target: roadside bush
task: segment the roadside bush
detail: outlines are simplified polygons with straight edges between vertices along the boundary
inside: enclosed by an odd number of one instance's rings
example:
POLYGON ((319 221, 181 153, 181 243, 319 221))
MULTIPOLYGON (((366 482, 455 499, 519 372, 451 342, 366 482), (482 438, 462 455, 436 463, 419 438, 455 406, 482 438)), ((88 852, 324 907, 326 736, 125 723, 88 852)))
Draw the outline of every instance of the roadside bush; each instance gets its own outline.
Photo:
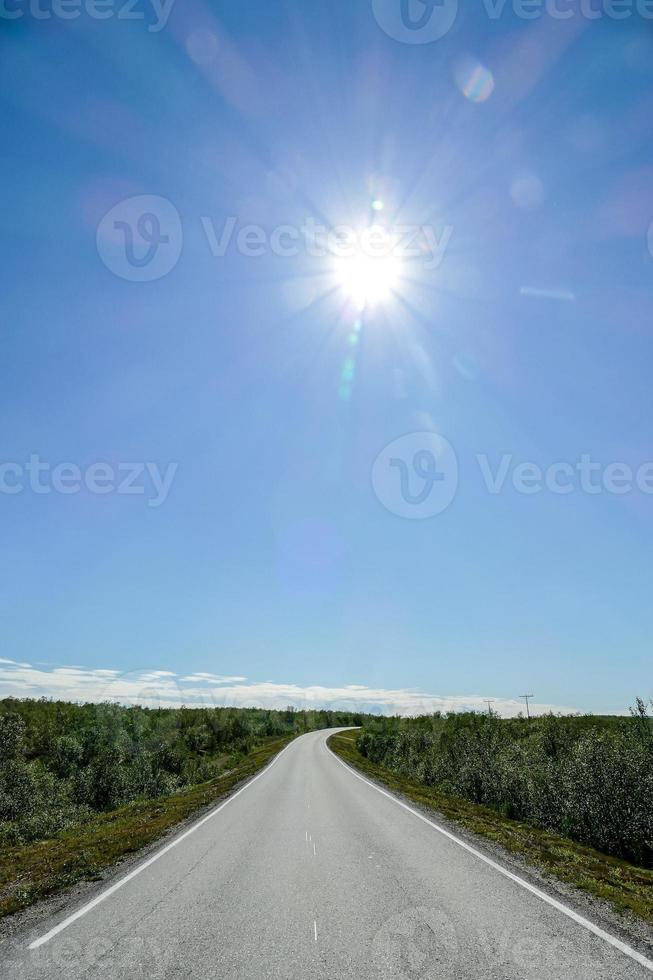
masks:
POLYGON ((0 715, 0 766, 6 763, 23 757, 25 750, 25 740, 26 724, 19 714, 12 712, 0 715))
POLYGON ((374 731, 366 730, 358 738, 359 751, 370 760, 407 777, 438 788, 441 792, 494 808, 512 818, 522 820, 645 867, 653 867, 653 725, 640 700, 631 719, 545 716, 528 722, 521 719, 502 721, 498 717, 466 714, 388 721, 388 734, 382 731, 377 720, 374 731))

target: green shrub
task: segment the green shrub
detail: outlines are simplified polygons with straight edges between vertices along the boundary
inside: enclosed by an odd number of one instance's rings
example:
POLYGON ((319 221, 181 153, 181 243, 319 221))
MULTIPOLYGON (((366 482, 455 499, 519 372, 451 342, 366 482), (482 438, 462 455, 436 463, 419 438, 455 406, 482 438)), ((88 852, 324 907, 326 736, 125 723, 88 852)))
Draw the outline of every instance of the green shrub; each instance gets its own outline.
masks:
POLYGON ((438 788, 442 792, 494 808, 512 818, 522 820, 645 867, 653 867, 653 727, 643 702, 639 701, 631 719, 545 716, 528 722, 521 719, 503 721, 494 715, 463 714, 378 722, 358 736, 359 751, 370 760, 400 774, 438 788))

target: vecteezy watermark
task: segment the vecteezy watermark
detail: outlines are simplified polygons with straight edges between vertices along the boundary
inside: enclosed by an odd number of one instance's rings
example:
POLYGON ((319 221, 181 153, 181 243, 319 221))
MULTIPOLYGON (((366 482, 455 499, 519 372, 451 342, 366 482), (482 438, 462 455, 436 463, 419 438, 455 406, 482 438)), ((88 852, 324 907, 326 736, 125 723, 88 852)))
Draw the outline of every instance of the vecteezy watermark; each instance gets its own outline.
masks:
POLYGON ((438 229, 430 225, 399 224, 388 226, 377 224, 361 228, 345 224, 329 227, 319 223, 309 216, 299 225, 282 224, 268 232, 263 226, 250 224, 238 227, 238 219, 234 216, 227 217, 218 233, 212 220, 207 216, 200 218, 213 257, 223 257, 234 244, 239 254, 250 257, 261 257, 267 254, 288 258, 306 255, 312 258, 354 258, 358 256, 371 259, 395 258, 400 259, 419 259, 428 271, 440 266, 454 229, 446 225, 438 229))
MULTIPOLYGON (((456 453, 450 443, 439 434, 427 431, 409 434, 393 441, 380 452, 372 465, 372 486, 377 497, 387 510, 398 516, 410 519, 426 519, 441 513, 453 502, 458 486, 458 465, 456 453)), ((581 454, 576 461, 554 461, 545 466, 531 461, 516 460, 513 454, 504 454, 494 461, 486 454, 475 454, 476 472, 486 493, 495 496, 510 490, 520 495, 532 496, 545 492, 561 496, 577 493, 592 495, 605 494, 619 496, 634 493, 653 495, 653 461, 645 461, 635 467, 625 462, 615 461, 604 464, 592 459, 591 454, 581 454)))
POLYGON ((458 482, 458 465, 456 455, 450 443, 437 433, 425 431, 406 435, 395 440, 385 447, 377 457, 372 468, 372 483, 375 494, 386 509, 397 516, 410 519, 426 519, 441 513, 450 505, 456 493, 458 482))
POLYGON ((38 21, 48 21, 54 19, 66 21, 76 20, 83 15, 94 20, 147 21, 147 30, 152 33, 158 33, 166 27, 175 0, 0 0, 0 20, 18 20, 26 17, 38 21))
MULTIPOLYGON (((223 258, 231 249, 244 257, 258 258, 268 255, 284 258, 298 257, 346 259, 358 257, 371 260, 388 258, 418 261, 427 272, 439 268, 454 232, 451 225, 404 224, 384 225, 378 223, 362 228, 343 224, 332 227, 319 223, 310 214, 299 224, 281 224, 269 229, 257 224, 241 224, 237 216, 228 216, 219 223, 204 214, 199 220, 209 251, 213 258, 223 258)), ((183 244, 182 222, 176 207, 166 198, 154 195, 138 195, 119 202, 106 213, 99 223, 96 238, 98 254, 107 268, 118 277, 133 282, 147 282, 161 279, 174 269, 181 255, 183 244)))
POLYGON ((41 459, 38 454, 32 454, 26 462, 0 461, 0 495, 11 496, 27 492, 39 495, 59 494, 72 496, 84 491, 94 495, 137 495, 145 497, 148 507, 160 507, 167 500, 179 463, 171 462, 162 467, 153 462, 121 462, 115 465, 105 462, 93 462, 84 469, 74 462, 62 462, 54 465, 41 459))
POLYGON ((157 280, 168 274, 178 262, 183 247, 183 234, 180 216, 173 204, 165 198, 153 195, 140 195, 123 200, 108 211, 99 223, 96 238, 97 250, 102 260, 109 270, 119 277, 134 282, 143 282, 157 280))
POLYGON ((515 461, 513 454, 504 454, 494 465, 486 454, 477 454, 476 459, 487 493, 498 496, 508 485, 520 495, 533 495, 546 491, 556 495, 567 495, 577 492, 592 495, 603 494, 622 495, 634 492, 653 495, 653 461, 646 461, 635 468, 624 462, 612 462, 605 464, 592 460, 591 454, 581 454, 577 462, 555 461, 544 467, 532 461, 515 461))
MULTIPOLYGON (((478 0, 490 20, 498 20, 508 12, 520 20, 532 21, 547 17, 556 20, 564 21, 577 17, 592 21, 600 19, 623 20, 638 16, 645 20, 653 20, 653 0, 478 0)), ((458 0, 372 0, 372 8, 376 21, 385 33, 395 40, 410 44, 428 44, 443 38, 455 24, 458 12, 458 0)))
POLYGON ((375 18, 384 32, 397 41, 409 44, 424 44, 433 42, 445 36, 454 25, 458 11, 458 0, 371 0, 375 18))
POLYGON ((66 934, 58 938, 56 942, 46 944, 26 953, 29 958, 29 970, 26 961, 15 960, 15 976, 27 976, 36 965, 40 974, 44 976, 55 974, 69 975, 76 970, 83 975, 89 972, 105 978, 126 974, 133 980, 169 977, 183 957, 179 940, 171 936, 166 938, 165 944, 151 936, 132 935, 122 937, 119 943, 110 935, 95 933, 86 941, 82 942, 66 934))
POLYGON ((371 951, 378 976, 392 980, 417 980, 421 978, 454 976, 458 974, 460 963, 460 945, 454 924, 442 907, 415 906, 398 912, 387 919, 374 936, 371 947, 371 951))

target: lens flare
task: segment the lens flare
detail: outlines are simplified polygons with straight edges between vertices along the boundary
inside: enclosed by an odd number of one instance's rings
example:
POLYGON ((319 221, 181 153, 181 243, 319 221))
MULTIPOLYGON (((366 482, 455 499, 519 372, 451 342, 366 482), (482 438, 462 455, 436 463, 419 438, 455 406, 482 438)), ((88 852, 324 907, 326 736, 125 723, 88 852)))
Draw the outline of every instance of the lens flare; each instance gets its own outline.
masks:
POLYGON ((487 67, 471 57, 464 57, 457 62, 454 68, 454 74, 455 80, 460 90, 469 101, 479 104, 486 102, 493 93, 495 86, 493 74, 487 67))

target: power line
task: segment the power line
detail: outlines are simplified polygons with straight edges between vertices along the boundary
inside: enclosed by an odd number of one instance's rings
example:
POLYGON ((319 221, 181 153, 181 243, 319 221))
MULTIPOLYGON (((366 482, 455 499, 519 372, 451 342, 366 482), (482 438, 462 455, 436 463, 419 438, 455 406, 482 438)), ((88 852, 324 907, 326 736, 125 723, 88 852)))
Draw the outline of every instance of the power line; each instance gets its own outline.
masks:
POLYGON ((524 699, 526 703, 527 714, 528 720, 530 720, 529 699, 531 699, 535 696, 532 694, 525 694, 520 696, 519 695, 520 699, 524 699))

